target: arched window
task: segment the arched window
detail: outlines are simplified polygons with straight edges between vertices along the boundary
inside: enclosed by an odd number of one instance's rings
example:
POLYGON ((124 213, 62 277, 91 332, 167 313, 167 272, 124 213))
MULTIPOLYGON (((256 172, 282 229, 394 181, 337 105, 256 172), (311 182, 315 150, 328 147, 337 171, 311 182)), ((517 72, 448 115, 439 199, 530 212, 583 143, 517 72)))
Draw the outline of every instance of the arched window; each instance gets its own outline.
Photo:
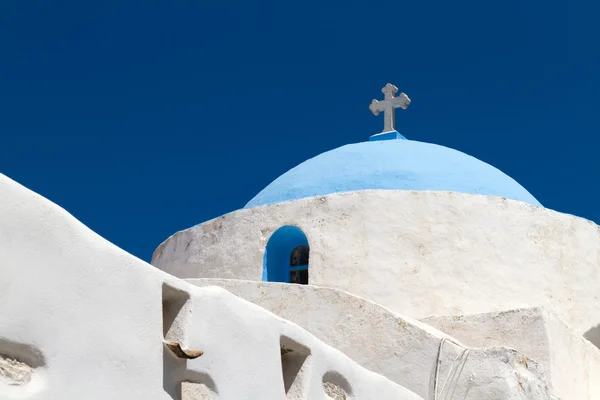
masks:
POLYGON ((309 245, 306 237, 300 228, 293 226, 283 226, 274 232, 267 243, 263 261, 263 281, 308 284, 309 245))

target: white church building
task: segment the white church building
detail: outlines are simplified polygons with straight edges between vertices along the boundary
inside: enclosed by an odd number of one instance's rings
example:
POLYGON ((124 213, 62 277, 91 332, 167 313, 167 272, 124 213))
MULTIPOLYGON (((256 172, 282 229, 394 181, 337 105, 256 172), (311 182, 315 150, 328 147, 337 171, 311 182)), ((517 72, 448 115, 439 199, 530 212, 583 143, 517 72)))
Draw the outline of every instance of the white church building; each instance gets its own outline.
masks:
POLYGON ((395 130, 394 110, 408 106, 411 99, 388 83, 382 101, 372 100, 371 112, 384 114, 384 130, 364 142, 346 145, 311 158, 277 178, 240 209, 172 235, 155 249, 151 266, 100 237, 58 206, 0 174, 0 400, 191 400, 208 399, 231 400, 445 400, 600 399, 600 228, 591 221, 545 208, 522 185, 492 166, 464 153, 438 145, 408 140, 395 130))

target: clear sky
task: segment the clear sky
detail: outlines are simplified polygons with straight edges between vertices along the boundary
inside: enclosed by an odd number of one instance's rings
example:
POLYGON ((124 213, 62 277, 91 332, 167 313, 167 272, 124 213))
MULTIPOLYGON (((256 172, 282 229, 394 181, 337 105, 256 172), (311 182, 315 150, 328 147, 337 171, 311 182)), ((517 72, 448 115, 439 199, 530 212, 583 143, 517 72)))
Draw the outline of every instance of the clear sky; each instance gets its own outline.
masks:
POLYGON ((310 157, 344 144, 362 141, 382 129, 382 117, 373 116, 367 107, 386 82, 392 82, 413 99, 408 111, 398 111, 397 129, 410 139, 436 143, 461 150, 495 166, 517 180, 545 206, 600 222, 599 97, 600 90, 599 5, 562 1, 529 2, 523 1, 311 1, 157 1, 5 0, 0 2, 0 172, 59 204, 100 235, 146 261, 156 247, 174 232, 243 207, 256 193, 282 173, 310 157))

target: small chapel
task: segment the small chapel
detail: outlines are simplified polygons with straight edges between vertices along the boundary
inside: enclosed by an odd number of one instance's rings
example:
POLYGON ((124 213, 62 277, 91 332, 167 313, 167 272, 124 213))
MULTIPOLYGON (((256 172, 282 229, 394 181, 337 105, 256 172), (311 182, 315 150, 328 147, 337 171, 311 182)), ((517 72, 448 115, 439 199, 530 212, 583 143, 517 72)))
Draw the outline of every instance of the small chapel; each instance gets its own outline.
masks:
POLYGON ((239 209, 173 234, 157 247, 149 265, 97 235, 57 205, 0 174, 0 399, 63 400, 75 399, 246 400, 523 400, 600 400, 600 227, 589 220, 545 208, 527 189, 495 167, 472 156, 444 146, 413 140, 396 130, 395 112, 409 107, 411 99, 390 82, 381 89, 383 100, 373 99, 368 108, 376 116, 383 114, 383 131, 318 155, 281 174, 239 209))

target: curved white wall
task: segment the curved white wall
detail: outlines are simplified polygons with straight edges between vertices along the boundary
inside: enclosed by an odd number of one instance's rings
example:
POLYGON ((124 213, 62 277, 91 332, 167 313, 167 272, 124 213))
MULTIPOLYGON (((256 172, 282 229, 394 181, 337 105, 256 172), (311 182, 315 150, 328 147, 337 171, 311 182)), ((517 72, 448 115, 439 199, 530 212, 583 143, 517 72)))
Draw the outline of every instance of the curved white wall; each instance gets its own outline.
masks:
MULTIPOLYGON (((466 345, 470 346, 469 352, 478 356, 461 366, 462 372, 457 380, 459 385, 465 385, 471 376, 482 378, 482 372, 487 366, 495 364, 493 376, 499 376, 505 362, 493 354, 499 347, 515 349, 530 362, 537 362, 548 378, 553 394, 562 399, 598 399, 600 389, 600 350, 567 327, 551 313, 541 308, 513 310, 497 313, 428 318, 421 322, 395 314, 384 308, 363 298, 333 288, 281 283, 215 279, 189 279, 185 281, 201 287, 216 285, 302 327, 327 344, 339 350, 364 367, 386 377, 426 399, 434 398, 430 377, 433 367, 438 363, 443 371, 448 371, 466 345), (444 345, 440 355, 440 343, 443 339, 444 345)), ((507 381, 511 381, 517 371, 510 371, 507 381)))
MULTIPOLYGON (((424 398, 432 398, 430 374, 439 357, 440 339, 445 338, 449 340, 447 350, 450 354, 444 358, 443 368, 447 368, 463 348, 452 345, 450 342, 459 343, 454 339, 428 325, 396 315, 384 308, 362 298, 334 289, 309 285, 291 285, 283 283, 212 279, 191 279, 185 281, 199 287, 218 286, 273 313, 302 327, 327 344, 339 350, 365 368, 382 375, 419 395, 424 398)), ((468 368, 477 368, 479 364, 471 364, 468 368)))
POLYGON ((361 367, 339 351, 324 344, 303 329, 217 287, 199 288, 161 272, 108 242, 90 230, 62 209, 10 180, 0 174, 0 328, 0 399, 56 400, 73 399, 98 400, 176 400, 197 399, 210 390, 213 399, 227 400, 238 399, 280 400, 286 398, 324 398, 323 382, 344 385, 354 400, 391 399, 417 400, 422 398, 383 377, 361 367), (203 355, 194 359, 177 358, 163 343, 164 339, 178 342, 186 349, 203 351, 203 355))
POLYGON ((160 245, 154 254, 152 264, 180 278, 215 278, 261 280, 264 249, 271 234, 282 225, 296 225, 304 231, 310 244, 310 284, 341 289, 374 301, 398 313, 420 319, 429 316, 487 312, 530 306, 545 306, 581 333, 600 323, 600 235, 598 226, 587 220, 503 198, 446 192, 374 191, 341 193, 237 211, 177 233, 160 245))

